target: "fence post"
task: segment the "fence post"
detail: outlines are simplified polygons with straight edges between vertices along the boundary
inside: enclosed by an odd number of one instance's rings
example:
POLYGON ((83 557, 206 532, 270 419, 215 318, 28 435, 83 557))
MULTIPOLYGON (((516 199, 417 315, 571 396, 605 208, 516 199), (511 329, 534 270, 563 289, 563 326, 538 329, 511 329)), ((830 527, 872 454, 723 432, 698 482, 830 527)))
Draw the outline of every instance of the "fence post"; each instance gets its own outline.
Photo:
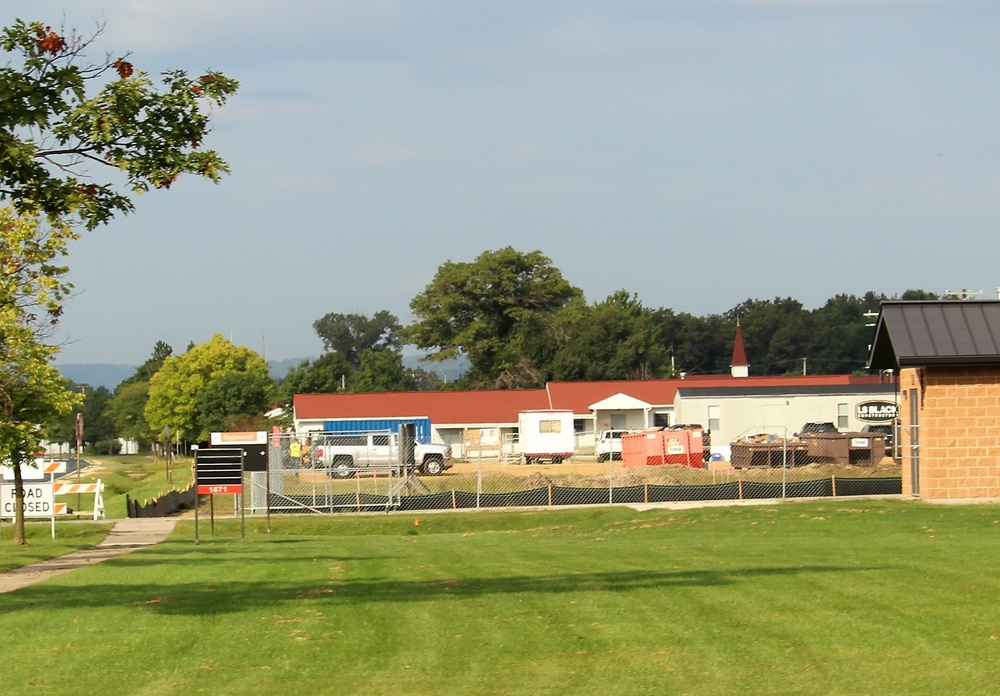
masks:
POLYGON ((454 488, 451 492, 452 503, 453 509, 457 509, 456 493, 454 488))
POLYGON ((739 500, 742 501, 743 499, 743 480, 739 478, 738 483, 738 488, 739 500))
POLYGON ((550 482, 548 485, 548 506, 552 507, 552 486, 550 482))
POLYGON ((832 497, 837 497, 836 486, 836 479, 835 475, 831 475, 832 489, 832 497))

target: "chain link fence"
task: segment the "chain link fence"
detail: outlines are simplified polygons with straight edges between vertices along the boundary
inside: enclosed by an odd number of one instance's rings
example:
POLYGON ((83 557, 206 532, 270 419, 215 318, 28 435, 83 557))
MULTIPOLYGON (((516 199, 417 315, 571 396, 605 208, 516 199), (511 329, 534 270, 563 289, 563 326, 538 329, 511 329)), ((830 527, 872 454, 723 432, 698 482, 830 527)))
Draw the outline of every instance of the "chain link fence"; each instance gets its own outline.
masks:
POLYGON ((799 463, 789 459, 770 460, 768 465, 734 469, 729 462, 707 462, 704 469, 677 465, 626 467, 620 459, 600 463, 590 454, 557 464, 521 464, 519 460, 498 455, 445 462, 439 473, 428 473, 420 458, 424 445, 418 446, 416 457, 400 457, 406 450, 395 433, 380 431, 361 433, 314 433, 273 437, 269 443, 268 472, 247 472, 249 494, 246 503, 249 514, 279 513, 317 513, 536 507, 603 504, 803 498, 901 494, 899 465, 847 466, 811 462, 799 463))

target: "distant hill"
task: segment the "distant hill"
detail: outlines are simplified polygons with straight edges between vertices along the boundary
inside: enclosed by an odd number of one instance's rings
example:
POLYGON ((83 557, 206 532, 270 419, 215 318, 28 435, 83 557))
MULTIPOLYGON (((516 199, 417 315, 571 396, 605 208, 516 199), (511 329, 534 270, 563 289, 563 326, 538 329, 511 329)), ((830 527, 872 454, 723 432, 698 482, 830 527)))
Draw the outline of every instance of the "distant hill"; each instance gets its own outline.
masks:
MULTIPOLYGON (((113 391, 119 384, 133 375, 139 366, 120 364, 66 364, 56 366, 65 378, 77 384, 85 384, 95 387, 103 387, 113 391)), ((436 373, 448 382, 453 382, 460 378, 468 369, 467 362, 459 360, 449 360, 441 362, 423 362, 418 355, 403 356, 404 365, 412 369, 419 368, 436 373)), ((316 358, 297 358, 279 361, 269 361, 270 374, 276 379, 283 379, 290 368, 298 366, 303 360, 312 360, 316 358)))
POLYGON ((130 377, 136 372, 138 366, 119 364, 66 364, 55 366, 65 378, 77 384, 84 384, 94 387, 104 387, 113 391, 121 382, 130 377))

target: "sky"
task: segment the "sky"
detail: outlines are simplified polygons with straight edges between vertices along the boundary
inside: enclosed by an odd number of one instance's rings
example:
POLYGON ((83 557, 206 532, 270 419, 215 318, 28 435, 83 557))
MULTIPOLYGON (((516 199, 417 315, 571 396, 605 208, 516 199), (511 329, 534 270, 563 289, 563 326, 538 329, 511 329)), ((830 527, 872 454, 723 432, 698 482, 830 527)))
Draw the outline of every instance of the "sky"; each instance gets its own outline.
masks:
POLYGON ((162 339, 177 353, 218 333, 275 361, 309 357, 323 352, 312 323, 329 312, 373 314, 385 308, 409 324, 409 302, 428 285, 441 263, 470 261, 490 249, 540 250, 591 303, 624 288, 646 305, 703 316, 723 312, 748 299, 795 298, 811 309, 840 293, 973 290, 997 298, 1000 213, 1000 4, 992 0, 499 0, 295 0, 2 0, 0 16, 89 29, 106 24, 92 51, 95 59, 127 52, 142 71, 217 69, 241 82, 240 91, 214 115, 215 129, 206 142, 229 162, 233 171, 217 186, 193 176, 136 199, 136 212, 86 234, 70 248, 69 277, 76 290, 61 322, 59 363, 143 363, 162 339))

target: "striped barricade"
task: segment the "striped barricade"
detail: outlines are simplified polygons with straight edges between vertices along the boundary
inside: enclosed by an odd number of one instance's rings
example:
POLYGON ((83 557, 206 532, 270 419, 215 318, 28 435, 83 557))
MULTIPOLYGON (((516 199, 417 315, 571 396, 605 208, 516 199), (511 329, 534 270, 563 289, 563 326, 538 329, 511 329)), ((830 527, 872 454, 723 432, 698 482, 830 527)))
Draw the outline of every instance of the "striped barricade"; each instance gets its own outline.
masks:
MULTIPOLYGON (((53 495, 85 494, 94 494, 94 520, 105 518, 105 513, 103 497, 104 485, 100 479, 93 483, 70 483, 54 482, 53 495)), ((68 510, 66 503, 55 503, 55 514, 67 514, 68 510)))

